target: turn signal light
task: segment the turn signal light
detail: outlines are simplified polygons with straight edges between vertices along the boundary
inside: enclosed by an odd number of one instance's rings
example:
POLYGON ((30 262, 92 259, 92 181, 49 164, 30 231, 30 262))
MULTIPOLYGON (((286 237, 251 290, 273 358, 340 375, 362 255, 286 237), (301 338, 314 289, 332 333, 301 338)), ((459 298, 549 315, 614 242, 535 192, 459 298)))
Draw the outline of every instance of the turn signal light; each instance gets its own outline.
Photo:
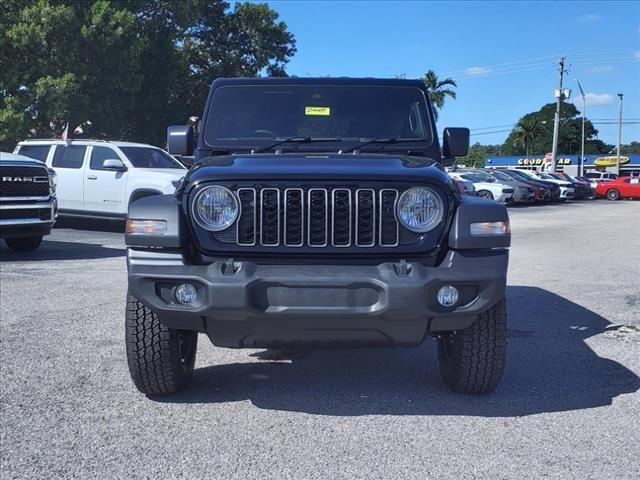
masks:
POLYGON ((167 222, 164 220, 146 220, 134 219, 128 218, 126 224, 126 233, 133 234, 163 234, 167 232, 167 222))
POLYGON ((510 235, 510 225, 509 220, 505 221, 495 222, 478 222, 470 224, 470 234, 479 236, 488 235, 510 235))

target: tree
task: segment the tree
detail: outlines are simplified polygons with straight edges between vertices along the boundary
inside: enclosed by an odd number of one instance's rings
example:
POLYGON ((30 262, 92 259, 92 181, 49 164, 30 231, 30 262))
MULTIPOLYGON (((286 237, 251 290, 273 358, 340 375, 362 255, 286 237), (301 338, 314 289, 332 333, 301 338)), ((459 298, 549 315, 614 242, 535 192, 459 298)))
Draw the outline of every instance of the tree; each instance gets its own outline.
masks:
POLYGON ((34 136, 58 136, 67 122, 73 127, 88 119, 92 122, 89 133, 96 137, 129 139, 163 145, 167 125, 183 122, 190 116, 200 114, 211 82, 217 76, 285 75, 285 66, 296 50, 294 37, 266 4, 236 3, 232 10, 227 2, 216 0, 88 0, 80 2, 63 2, 56 0, 4 0, 0 20, 0 149, 11 149, 17 141, 34 136))
POLYGON ((431 102, 434 107, 434 114, 437 121, 438 117, 438 111, 443 108, 446 98, 456 99, 456 92, 449 87, 457 87, 456 82, 449 77, 441 81, 433 70, 428 70, 422 79, 428 89, 431 102))
POLYGON ((530 148, 540 137, 543 133, 543 127, 544 123, 537 117, 527 117, 519 120, 515 130, 517 131, 516 137, 513 143, 523 146, 527 157, 529 157, 531 152, 530 148))
POLYGON ((492 156, 497 156, 502 155, 502 145, 481 145, 478 141, 474 144, 470 146, 468 156, 457 159, 457 164, 475 167, 483 167, 486 158, 492 156))
MULTIPOLYGON (((553 126, 556 103, 545 104, 539 111, 529 113, 520 118, 518 122, 505 141, 503 151, 505 155, 543 155, 551 151, 553 138, 553 126), (523 136, 523 128, 527 130, 533 129, 534 133, 527 133, 525 142, 523 136)), ((581 143, 582 120, 577 109, 573 104, 562 102, 561 106, 558 142, 558 152, 564 154, 580 153, 581 143)), ((607 153, 611 147, 597 138, 598 131, 588 119, 585 123, 585 153, 607 153)))

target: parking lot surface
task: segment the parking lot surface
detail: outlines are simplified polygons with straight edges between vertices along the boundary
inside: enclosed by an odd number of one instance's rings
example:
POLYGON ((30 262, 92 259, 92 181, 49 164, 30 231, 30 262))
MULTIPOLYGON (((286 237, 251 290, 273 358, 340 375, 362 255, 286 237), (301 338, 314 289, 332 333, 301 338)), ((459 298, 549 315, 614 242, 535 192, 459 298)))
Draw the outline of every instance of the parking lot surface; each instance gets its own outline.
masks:
POLYGON ((125 251, 120 226, 91 224, 92 231, 58 227, 36 253, 17 255, 2 245, 0 269, 1 478, 258 478, 262 479, 481 478, 640 478, 640 203, 596 201, 553 206, 511 209, 513 243, 507 296, 509 313, 508 364, 503 381, 492 395, 476 397, 453 394, 440 381, 434 340, 428 339, 421 348, 300 352, 217 349, 201 336, 194 380, 186 392, 170 397, 149 399, 136 391, 128 376, 124 347, 125 251))

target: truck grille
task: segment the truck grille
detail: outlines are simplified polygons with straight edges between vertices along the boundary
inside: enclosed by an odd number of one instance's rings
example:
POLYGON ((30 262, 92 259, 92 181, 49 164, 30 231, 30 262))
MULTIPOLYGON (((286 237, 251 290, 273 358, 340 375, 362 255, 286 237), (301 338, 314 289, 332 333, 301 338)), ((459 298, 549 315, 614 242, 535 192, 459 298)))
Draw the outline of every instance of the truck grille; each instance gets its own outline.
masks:
MULTIPOLYGON (((233 242, 240 246, 246 246, 333 247, 394 247, 400 243, 400 227, 394 210, 399 197, 399 191, 395 189, 351 188, 280 188, 266 187, 261 189, 253 188, 237 188, 236 193, 241 209, 240 217, 236 223, 235 232, 219 232, 214 235, 217 240, 227 243, 233 242)), ((412 235, 411 241, 416 241, 412 235)))
POLYGON ((50 193, 48 172, 46 168, 40 167, 9 165, 0 166, 0 198, 11 199, 18 197, 48 197, 50 193))

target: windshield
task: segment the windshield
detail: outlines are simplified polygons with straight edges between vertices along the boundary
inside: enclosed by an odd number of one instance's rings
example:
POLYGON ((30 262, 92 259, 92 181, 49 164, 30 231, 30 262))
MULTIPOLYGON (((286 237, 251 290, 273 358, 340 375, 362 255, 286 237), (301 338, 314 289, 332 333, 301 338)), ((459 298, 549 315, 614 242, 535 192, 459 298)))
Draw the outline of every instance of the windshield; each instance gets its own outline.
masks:
MULTIPOLYGON (((371 143, 364 148, 379 150, 385 148, 394 148, 398 141, 408 142, 412 145, 425 147, 432 143, 431 131, 425 98, 420 88, 396 86, 303 85, 239 85, 221 87, 215 90, 210 107, 205 128, 205 142, 212 147, 248 148, 269 145, 280 139, 293 137, 334 140, 344 146, 356 144, 363 139, 394 138, 394 143, 371 143)), ((286 148, 298 148, 299 145, 285 144, 286 148)), ((324 141, 323 146, 331 142, 324 141)))
POLYGON ((497 179, 503 181, 513 181, 513 178, 506 174, 501 172, 495 171, 491 172, 491 174, 497 179))
POLYGON ((121 150, 129 160, 133 167, 138 168, 178 169, 185 169, 182 165, 161 149, 144 147, 120 147, 121 150))

